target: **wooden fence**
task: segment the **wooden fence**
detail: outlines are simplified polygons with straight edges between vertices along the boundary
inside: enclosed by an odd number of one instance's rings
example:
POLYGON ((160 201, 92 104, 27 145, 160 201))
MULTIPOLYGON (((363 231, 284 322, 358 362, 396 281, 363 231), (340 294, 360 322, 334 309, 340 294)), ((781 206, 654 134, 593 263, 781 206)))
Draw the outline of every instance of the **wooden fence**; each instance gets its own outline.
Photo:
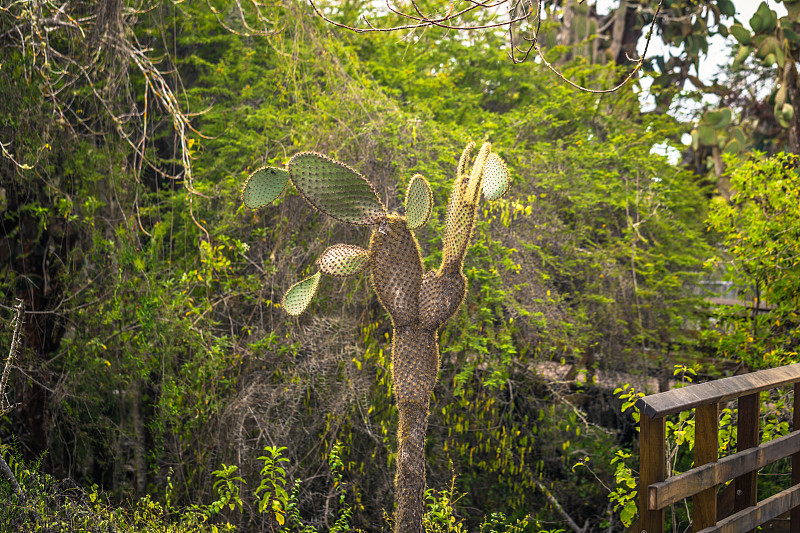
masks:
POLYGON ((800 533, 800 419, 800 363, 694 385, 641 398, 636 404, 640 411, 640 466, 639 519, 631 533, 664 533, 665 508, 688 497, 693 497, 693 533, 746 533, 791 510, 790 526, 792 533, 800 533), (665 431, 665 416, 695 408, 694 469, 666 479, 665 431), (794 384, 793 424, 792 433, 762 444, 759 437, 760 391, 794 384), (792 457, 791 487, 762 501, 757 501, 757 470, 788 455, 792 457), (718 460, 718 437, 720 404, 738 398, 738 442, 737 453, 718 460), (733 514, 725 517, 718 516, 718 486, 733 479, 733 514))

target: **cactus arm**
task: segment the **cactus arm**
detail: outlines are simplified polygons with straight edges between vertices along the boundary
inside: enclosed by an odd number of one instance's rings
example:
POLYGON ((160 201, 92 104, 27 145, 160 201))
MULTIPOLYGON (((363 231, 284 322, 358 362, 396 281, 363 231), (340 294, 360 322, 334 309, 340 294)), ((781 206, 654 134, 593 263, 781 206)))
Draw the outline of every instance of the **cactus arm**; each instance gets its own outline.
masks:
POLYGON ((254 209, 268 205, 278 198, 285 189, 289 179, 289 174, 286 169, 274 167, 262 167, 253 172, 249 177, 242 190, 242 200, 245 206, 249 208, 254 209))
POLYGON ((292 182, 303 197, 316 209, 342 222, 359 225, 373 225, 385 217, 386 213, 372 185, 358 172, 344 164, 317 153, 303 152, 292 157, 287 165, 292 182))
POLYGON ((359 273, 369 264, 369 252, 357 246, 342 244, 336 244, 326 249, 316 262, 322 273, 332 276, 339 277, 348 277, 359 273))
POLYGON ((475 142, 470 141, 463 151, 458 164, 457 168, 457 172, 456 176, 457 178, 467 173, 467 166, 471 153, 475 146, 475 142))
POLYGON ((317 272, 316 274, 299 282, 294 284, 285 294, 282 302, 283 309, 289 314, 293 316, 299 316, 309 305, 318 288, 322 272, 317 272))
MULTIPOLYGON (((477 206, 481 191, 481 184, 483 177, 483 169, 490 152, 491 147, 489 143, 485 143, 479 152, 469 176, 462 174, 456 179, 448 205, 444 241, 443 258, 439 273, 456 271, 460 272, 473 229, 477 210, 477 206)), ((458 167, 465 165, 463 155, 458 167)), ((467 155, 467 150, 463 153, 467 155)))

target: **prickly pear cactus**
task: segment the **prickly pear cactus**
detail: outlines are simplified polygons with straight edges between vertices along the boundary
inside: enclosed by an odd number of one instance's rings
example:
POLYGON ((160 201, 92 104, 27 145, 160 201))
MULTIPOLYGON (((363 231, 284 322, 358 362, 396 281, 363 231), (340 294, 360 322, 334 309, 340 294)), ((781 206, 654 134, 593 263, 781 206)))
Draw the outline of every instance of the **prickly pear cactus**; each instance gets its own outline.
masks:
MULTIPOLYGON (((293 285, 284 296, 283 307, 290 315, 299 315, 308 307, 319 285, 321 274, 343 277, 356 274, 368 267, 374 289, 382 306, 389 314, 393 323, 392 364, 393 387, 399 414, 397 469, 395 484, 395 533, 422 533, 425 480, 424 442, 427 427, 429 403, 439 371, 438 330, 455 313, 466 296, 466 278, 461 270, 474 226, 480 194, 493 201, 507 192, 511 181, 508 169, 487 143, 483 145, 469 170, 468 165, 474 144, 470 143, 462 154, 447 208, 442 262, 438 270, 425 273, 418 243, 412 232, 425 224, 432 210, 432 194, 428 182, 419 174, 413 177, 406 194, 406 216, 386 213, 373 188, 365 178, 348 166, 318 154, 301 152, 287 163, 288 178, 311 205, 332 217, 347 223, 373 226, 369 250, 342 244, 329 247, 317 261, 319 272, 293 285)), ((256 171, 246 183, 243 193, 245 205, 255 208, 275 199, 287 184, 282 169, 267 168, 256 171)))

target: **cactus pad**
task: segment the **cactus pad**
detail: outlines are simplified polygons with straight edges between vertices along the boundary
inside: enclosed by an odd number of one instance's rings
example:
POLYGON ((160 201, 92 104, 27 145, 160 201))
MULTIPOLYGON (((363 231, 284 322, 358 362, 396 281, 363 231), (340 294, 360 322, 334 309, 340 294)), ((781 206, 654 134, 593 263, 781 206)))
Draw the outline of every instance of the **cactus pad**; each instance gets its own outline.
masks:
POLYGON ((316 274, 293 285, 286 293, 283 299, 282 306, 287 313, 293 316, 298 316, 305 310, 310 303, 318 288, 322 272, 317 272, 316 274))
POLYGON ((485 198, 490 201, 496 200, 502 197, 508 190, 510 186, 510 174, 505 164, 501 158, 492 152, 488 157, 484 166, 482 187, 485 198))
POLYGON ((285 188, 289 179, 289 174, 287 170, 275 167, 264 167, 255 171, 251 174, 246 182, 242 191, 242 199, 244 203, 248 208, 255 209, 268 205, 278 198, 285 188))
POLYGON ((372 225, 387 215, 372 185, 358 172, 348 166, 320 154, 307 152, 297 154, 291 158, 287 165, 292 182, 304 198, 319 210, 336 219, 348 223, 360 225, 372 225))
POLYGON ((413 178, 407 190, 405 206, 406 208, 406 224, 409 230, 414 230, 419 229, 427 222, 432 210, 432 194, 430 186, 423 176, 417 174, 413 178))
POLYGON ((339 277, 347 277, 361 272, 369 262, 369 252, 357 246, 342 244, 337 244, 326 249, 323 253, 317 260, 317 264, 322 272, 329 275, 339 277))

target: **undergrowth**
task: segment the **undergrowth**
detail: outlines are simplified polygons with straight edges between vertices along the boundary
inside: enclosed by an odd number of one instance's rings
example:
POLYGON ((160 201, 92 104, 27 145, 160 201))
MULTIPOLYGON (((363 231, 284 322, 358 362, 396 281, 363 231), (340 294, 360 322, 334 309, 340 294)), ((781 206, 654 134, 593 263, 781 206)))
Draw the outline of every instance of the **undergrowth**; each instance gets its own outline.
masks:
MULTIPOLYGON (((41 470, 40 462, 26 464, 10 446, 1 446, 0 451, 10 466, 21 488, 22 495, 16 494, 7 479, 0 480, 0 532, 63 533, 83 532, 100 533, 214 533, 242 531, 317 533, 318 529, 304 521, 298 510, 299 481, 294 481, 289 492, 285 488, 289 482, 282 464, 288 460, 281 456, 285 448, 267 447, 265 455, 258 458, 264 461, 261 483, 253 495, 265 521, 252 529, 238 528, 225 515, 241 511, 243 497, 250 497, 241 490, 246 481, 235 474, 239 467, 224 465, 212 473, 216 478, 214 489, 217 499, 209 503, 176 508, 171 504, 175 487, 170 483, 162 501, 148 495, 142 498, 113 504, 108 494, 100 490, 98 486, 82 487, 69 479, 59 480, 41 470)), ((463 520, 459 519, 456 504, 463 495, 457 494, 454 478, 444 490, 426 490, 425 533, 468 533, 463 520)), ((341 481, 340 447, 335 445, 328 459, 334 486, 339 496, 337 509, 329 533, 363 532, 351 526, 352 510, 346 502, 346 487, 341 481)), ((479 533, 522 533, 536 530, 527 519, 511 521, 502 513, 492 513, 484 519, 479 528, 479 533)), ((391 515, 386 511, 382 532, 391 530, 391 515)), ((561 533, 560 529, 549 533, 561 533)))

